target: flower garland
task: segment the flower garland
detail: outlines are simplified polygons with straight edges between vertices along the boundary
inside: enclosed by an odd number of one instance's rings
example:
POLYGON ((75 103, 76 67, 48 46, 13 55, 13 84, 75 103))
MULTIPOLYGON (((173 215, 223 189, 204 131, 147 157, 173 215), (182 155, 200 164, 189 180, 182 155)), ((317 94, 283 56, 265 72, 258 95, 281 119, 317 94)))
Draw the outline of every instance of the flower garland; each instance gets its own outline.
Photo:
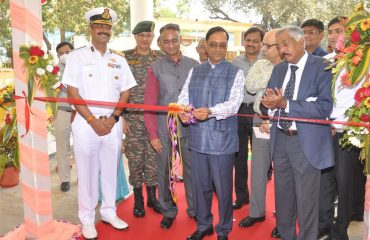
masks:
MULTIPOLYGON (((36 87, 35 89, 35 85, 44 91, 47 97, 55 97, 59 89, 54 87, 58 84, 60 76, 59 75, 59 67, 55 65, 58 63, 54 61, 52 55, 44 52, 40 46, 34 45, 21 45, 20 50, 19 56, 24 60, 24 65, 27 71, 28 100, 29 105, 31 106, 34 98, 36 87)), ((49 113, 54 114, 57 109, 57 103, 47 102, 46 106, 49 113)))
MULTIPOLYGON (((351 88, 361 83, 363 84, 356 92, 354 96, 355 104, 346 111, 345 115, 348 116, 348 121, 353 122, 368 124, 370 123, 370 76, 369 72, 370 54, 370 13, 365 10, 362 3, 355 6, 354 11, 346 23, 346 42, 340 42, 336 45, 340 52, 335 56, 336 61, 334 62, 332 71, 334 75, 333 78, 333 93, 335 93, 335 84, 339 76, 342 88, 351 88)), ((361 149, 360 155, 360 159, 365 161, 365 172, 370 174, 370 151, 369 147, 370 143, 370 127, 345 126, 343 137, 340 141, 342 146, 354 146, 361 149)))
MULTIPOLYGON (((340 42, 337 47, 339 52, 335 57, 336 61, 333 65, 334 67, 332 71, 334 75, 332 79, 336 80, 339 76, 342 70, 345 69, 346 73, 341 76, 341 82, 343 87, 350 87, 358 84, 365 78, 369 79, 367 74, 370 61, 370 14, 364 9, 363 4, 355 5, 354 13, 350 17, 346 23, 346 39, 344 44, 340 42)), ((333 90, 334 88, 335 81, 333 81, 333 90)))

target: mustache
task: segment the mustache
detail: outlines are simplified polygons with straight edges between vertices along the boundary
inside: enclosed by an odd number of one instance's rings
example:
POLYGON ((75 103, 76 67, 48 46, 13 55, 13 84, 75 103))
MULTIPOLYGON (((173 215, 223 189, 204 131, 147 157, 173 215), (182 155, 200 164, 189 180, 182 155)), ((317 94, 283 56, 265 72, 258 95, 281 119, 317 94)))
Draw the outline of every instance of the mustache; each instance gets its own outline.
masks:
POLYGON ((282 54, 281 52, 281 57, 284 58, 285 56, 289 56, 291 54, 287 53, 283 52, 282 54))
POLYGON ((99 32, 98 35, 104 35, 109 37, 110 35, 110 34, 103 32, 99 32))

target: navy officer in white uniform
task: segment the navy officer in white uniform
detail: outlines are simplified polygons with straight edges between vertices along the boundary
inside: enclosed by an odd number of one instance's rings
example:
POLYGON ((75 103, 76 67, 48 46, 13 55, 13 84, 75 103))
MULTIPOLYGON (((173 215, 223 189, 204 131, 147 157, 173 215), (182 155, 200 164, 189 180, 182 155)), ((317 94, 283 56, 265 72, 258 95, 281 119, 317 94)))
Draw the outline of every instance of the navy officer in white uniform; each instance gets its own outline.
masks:
MULTIPOLYGON (((83 226, 82 233, 86 239, 97 239, 97 232, 95 226, 95 208, 97 207, 99 191, 98 187, 99 173, 101 177, 102 195, 102 202, 100 210, 102 221, 112 225, 115 229, 122 230, 127 228, 128 224, 117 217, 115 201, 117 178, 117 167, 121 152, 122 132, 122 124, 120 118, 122 109, 111 107, 100 107, 92 105, 82 105, 74 104, 77 113, 72 125, 74 145, 74 152, 76 160, 78 177, 78 195, 79 217, 83 226)), ((126 103, 129 97, 129 89, 135 86, 136 82, 124 57, 118 53, 109 49, 107 45, 112 33, 112 24, 117 18, 116 12, 107 8, 96 8, 86 12, 85 17, 89 22, 89 29, 91 36, 91 45, 77 49, 71 53, 67 62, 62 83, 68 86, 67 91, 70 99, 87 100, 126 103)))

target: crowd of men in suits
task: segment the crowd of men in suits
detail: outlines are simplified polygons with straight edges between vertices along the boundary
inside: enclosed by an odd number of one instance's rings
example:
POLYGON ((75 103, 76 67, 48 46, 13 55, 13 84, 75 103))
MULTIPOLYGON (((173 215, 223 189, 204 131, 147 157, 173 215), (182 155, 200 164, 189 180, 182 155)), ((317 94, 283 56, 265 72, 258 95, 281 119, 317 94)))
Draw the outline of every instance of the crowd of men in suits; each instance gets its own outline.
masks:
MULTIPOLYGON (((137 44, 136 48, 127 52, 127 60, 120 54, 108 49, 107 44, 111 35, 111 27, 117 16, 113 10, 106 8, 90 10, 85 17, 89 21, 92 38, 91 46, 73 51, 67 61, 63 80, 70 98, 109 101, 142 103, 152 105, 166 105, 176 101, 183 109, 179 114, 182 123, 179 129, 183 164, 183 173, 188 216, 197 222, 197 229, 185 239, 198 240, 217 232, 217 239, 227 239, 233 224, 233 210, 242 209, 243 205, 250 205, 250 214, 239 223, 239 227, 248 227, 265 220, 266 185, 272 159, 274 172, 276 220, 276 227, 272 232, 273 237, 284 239, 318 239, 326 236, 332 239, 348 239, 347 228, 351 220, 363 221, 364 179, 357 149, 345 149, 338 144, 344 127, 279 119, 280 117, 314 119, 344 119, 344 112, 357 89, 347 90, 343 101, 333 102, 331 89, 332 83, 332 74, 328 67, 335 52, 337 40, 345 35, 344 17, 337 17, 329 22, 327 29, 331 55, 320 46, 325 30, 323 23, 316 19, 306 20, 300 27, 288 26, 266 32, 257 27, 248 28, 243 37, 245 52, 230 62, 226 60, 229 37, 228 31, 219 26, 211 28, 198 45, 199 61, 183 55, 181 51, 181 31, 179 25, 170 23, 161 28, 158 43, 162 53, 149 49, 154 37, 154 23, 150 21, 139 22, 133 31, 137 44), (214 230, 211 208, 213 191, 217 194, 219 221, 214 230), (248 149, 252 149, 251 194, 248 187, 248 149), (269 134, 269 139, 257 138, 256 131, 269 134), (233 165, 235 174, 235 200, 233 203, 233 165), (254 117, 236 117, 236 113, 254 115, 254 117), (266 116, 275 117, 275 120, 266 120, 266 116), (337 200, 337 215, 333 211, 337 200)), ((94 224, 99 172, 102 186, 102 206, 100 210, 103 221, 120 230, 127 229, 128 225, 116 215, 114 202, 117 183, 115 174, 121 146, 119 142, 124 130, 128 133, 127 126, 131 126, 131 134, 125 142, 130 171, 129 182, 134 185, 135 201, 133 211, 134 217, 145 217, 142 185, 147 184, 148 206, 164 216, 159 225, 164 229, 170 229, 178 213, 178 208, 170 192, 169 159, 171 148, 165 113, 145 111, 143 115, 134 111, 126 113, 126 120, 122 126, 121 109, 101 108, 86 106, 75 106, 78 114, 72 124, 79 183, 79 216, 83 225, 83 236, 88 239, 98 238, 94 224), (158 201, 156 197, 156 186, 158 186, 158 201)))

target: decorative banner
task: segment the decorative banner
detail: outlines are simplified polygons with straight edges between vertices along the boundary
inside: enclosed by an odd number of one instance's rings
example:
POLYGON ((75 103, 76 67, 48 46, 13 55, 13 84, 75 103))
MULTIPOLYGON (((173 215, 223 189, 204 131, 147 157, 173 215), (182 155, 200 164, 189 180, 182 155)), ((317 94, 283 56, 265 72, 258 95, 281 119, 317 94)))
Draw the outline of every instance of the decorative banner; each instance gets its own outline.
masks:
MULTIPOLYGON (((26 101, 16 101, 17 122, 18 136, 23 129, 29 129, 29 133, 20 138, 18 143, 20 151, 20 155, 22 179, 22 192, 24 207, 24 225, 13 232, 4 237, 4 239, 35 239, 62 240, 70 239, 74 232, 78 231, 78 226, 53 221, 52 210, 49 162, 47 148, 46 110, 44 102, 35 102, 29 110, 26 101)), ((41 4, 40 0, 10 0, 10 10, 12 33, 13 58, 15 77, 15 94, 27 97, 25 93, 28 92, 27 79, 27 73, 24 67, 25 62, 19 57, 19 50, 23 44, 37 43, 41 45, 43 38, 41 14, 41 4)), ((44 96, 43 92, 37 87, 34 87, 35 96, 44 96)))

